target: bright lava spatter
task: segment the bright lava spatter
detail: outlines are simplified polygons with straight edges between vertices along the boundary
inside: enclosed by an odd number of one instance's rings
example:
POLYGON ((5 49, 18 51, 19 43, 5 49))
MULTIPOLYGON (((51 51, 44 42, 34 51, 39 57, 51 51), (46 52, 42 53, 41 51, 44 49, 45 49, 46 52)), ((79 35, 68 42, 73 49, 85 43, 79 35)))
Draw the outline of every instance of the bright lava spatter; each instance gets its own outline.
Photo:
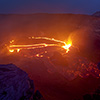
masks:
POLYGON ((39 40, 40 39, 52 41, 57 43, 55 44, 51 44, 43 43, 36 44, 26 45, 14 45, 14 40, 10 41, 10 46, 8 46, 9 53, 10 52, 18 51, 16 52, 18 52, 23 49, 31 49, 42 48, 50 46, 59 46, 67 51, 65 52, 68 53, 69 49, 72 45, 72 41, 69 39, 67 42, 67 43, 63 41, 52 38, 42 37, 28 37, 28 39, 32 39, 39 40), (60 43, 64 45, 60 45, 58 43, 60 43), (13 43, 13 44, 12 45, 12 43, 13 43))

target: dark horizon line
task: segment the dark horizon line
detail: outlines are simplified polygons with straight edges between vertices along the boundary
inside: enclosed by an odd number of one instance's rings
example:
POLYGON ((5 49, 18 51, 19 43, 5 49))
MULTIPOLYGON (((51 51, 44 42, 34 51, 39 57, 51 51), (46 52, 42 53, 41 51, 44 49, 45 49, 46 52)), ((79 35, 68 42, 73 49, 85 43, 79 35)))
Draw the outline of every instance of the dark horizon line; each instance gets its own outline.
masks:
POLYGON ((52 13, 40 12, 41 13, 38 12, 36 13, 0 13, 0 15, 26 15, 39 14, 67 14, 80 15, 87 15, 91 16, 91 14, 86 14, 74 13, 52 13))

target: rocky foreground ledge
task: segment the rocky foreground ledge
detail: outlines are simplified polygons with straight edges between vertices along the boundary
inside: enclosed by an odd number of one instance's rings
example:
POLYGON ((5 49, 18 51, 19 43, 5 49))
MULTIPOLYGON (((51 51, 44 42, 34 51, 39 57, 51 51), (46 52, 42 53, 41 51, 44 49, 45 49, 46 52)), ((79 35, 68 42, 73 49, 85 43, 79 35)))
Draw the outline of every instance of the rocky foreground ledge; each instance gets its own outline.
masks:
POLYGON ((31 80, 28 76, 28 74, 16 66, 12 64, 9 64, 5 65, 0 65, 0 100, 42 100, 37 98, 41 98, 43 96, 38 92, 40 91, 36 91, 34 94, 34 85, 33 80, 31 80))

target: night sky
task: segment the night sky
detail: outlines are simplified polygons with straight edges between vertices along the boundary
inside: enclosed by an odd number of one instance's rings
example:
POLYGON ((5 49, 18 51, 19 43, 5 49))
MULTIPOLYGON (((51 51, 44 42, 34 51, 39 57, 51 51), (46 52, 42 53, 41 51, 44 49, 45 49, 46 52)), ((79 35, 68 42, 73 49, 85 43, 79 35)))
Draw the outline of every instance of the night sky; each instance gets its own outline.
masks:
POLYGON ((97 11, 100 11, 100 0, 0 0, 0 13, 2 14, 17 13, 22 14, 37 13, 72 13, 79 14, 77 13, 82 14, 91 14, 97 11))

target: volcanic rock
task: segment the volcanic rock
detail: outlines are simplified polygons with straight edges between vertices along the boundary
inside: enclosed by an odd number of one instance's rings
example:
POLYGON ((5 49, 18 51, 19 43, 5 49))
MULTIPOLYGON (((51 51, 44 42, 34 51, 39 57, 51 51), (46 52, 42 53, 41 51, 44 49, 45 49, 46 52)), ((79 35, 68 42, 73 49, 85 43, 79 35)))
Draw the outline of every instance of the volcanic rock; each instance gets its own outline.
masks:
POLYGON ((87 94, 83 96, 83 99, 86 100, 100 100, 100 86, 99 86, 96 91, 92 94, 87 94))
POLYGON ((34 93, 34 85, 32 80, 28 77, 27 73, 15 66, 16 65, 10 64, 6 64, 8 65, 0 65, 0 100, 27 100, 25 99, 29 100, 33 95, 34 93))
POLYGON ((100 71, 100 61, 97 66, 100 71))
POLYGON ((64 66, 68 66, 68 63, 66 59, 58 52, 54 52, 53 56, 51 57, 50 58, 51 61, 56 65, 64 66))
POLYGON ((100 17, 100 11, 97 12, 92 15, 92 16, 99 17, 100 17))
POLYGON ((34 93, 33 100, 45 100, 41 94, 39 90, 38 90, 34 93))

